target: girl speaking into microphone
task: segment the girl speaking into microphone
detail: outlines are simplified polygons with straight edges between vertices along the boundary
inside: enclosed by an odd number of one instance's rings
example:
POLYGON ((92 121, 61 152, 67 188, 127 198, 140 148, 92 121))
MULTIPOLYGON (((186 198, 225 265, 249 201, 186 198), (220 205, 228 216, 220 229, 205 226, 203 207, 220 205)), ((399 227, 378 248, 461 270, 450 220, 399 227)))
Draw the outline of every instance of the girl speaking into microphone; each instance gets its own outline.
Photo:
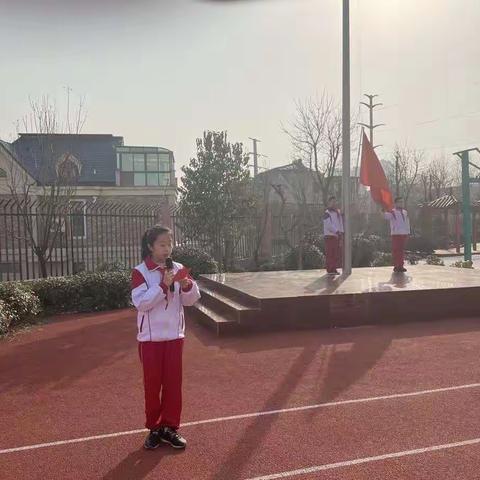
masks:
POLYGON ((143 370, 145 400, 146 428, 151 430, 144 442, 145 449, 156 449, 163 441, 180 450, 186 447, 186 441, 178 434, 182 405, 182 355, 185 332, 184 307, 193 305, 200 297, 199 288, 184 266, 172 261, 173 237, 171 230, 165 227, 157 225, 147 230, 142 239, 142 254, 143 262, 132 271, 132 301, 137 310, 137 335, 139 354, 143 370))

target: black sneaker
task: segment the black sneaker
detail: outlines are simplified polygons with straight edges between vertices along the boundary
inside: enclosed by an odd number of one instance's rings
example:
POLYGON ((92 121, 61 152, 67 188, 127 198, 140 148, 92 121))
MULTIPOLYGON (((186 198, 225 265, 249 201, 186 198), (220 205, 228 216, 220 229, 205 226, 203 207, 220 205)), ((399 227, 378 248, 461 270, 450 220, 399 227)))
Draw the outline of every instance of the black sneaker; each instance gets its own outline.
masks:
POLYGON ((184 449, 187 444, 186 440, 177 433, 177 431, 169 427, 163 427, 160 431, 160 435, 161 441, 170 445, 174 448, 179 449, 184 449))
POLYGON ((158 430, 152 430, 146 438, 144 444, 144 448, 148 450, 153 450, 159 447, 160 446, 162 441, 160 433, 158 430))
POLYGON ((402 273, 408 272, 407 271, 407 269, 403 267, 400 269, 401 274, 402 273))

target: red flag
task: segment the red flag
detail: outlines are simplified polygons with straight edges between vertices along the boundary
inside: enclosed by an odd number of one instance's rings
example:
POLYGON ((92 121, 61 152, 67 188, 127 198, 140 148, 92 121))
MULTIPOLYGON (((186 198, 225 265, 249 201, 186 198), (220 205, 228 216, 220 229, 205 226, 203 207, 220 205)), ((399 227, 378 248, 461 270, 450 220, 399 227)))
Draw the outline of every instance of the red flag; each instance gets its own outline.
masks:
POLYGON ((362 150, 360 174, 360 181, 362 185, 369 187, 372 198, 375 202, 383 206, 385 210, 393 210, 393 198, 389 187, 388 182, 381 164, 372 146, 364 131, 363 133, 362 150))

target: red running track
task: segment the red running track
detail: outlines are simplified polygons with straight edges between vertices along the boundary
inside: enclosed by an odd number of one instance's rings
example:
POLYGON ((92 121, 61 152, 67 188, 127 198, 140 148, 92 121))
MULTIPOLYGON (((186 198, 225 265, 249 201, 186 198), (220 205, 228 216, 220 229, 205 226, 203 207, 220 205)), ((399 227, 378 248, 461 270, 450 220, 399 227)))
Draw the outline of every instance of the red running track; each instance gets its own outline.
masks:
POLYGON ((480 376, 479 372, 480 320, 472 319, 324 331, 277 332, 219 340, 196 325, 190 325, 185 351, 183 432, 189 443, 187 451, 178 453, 165 446, 153 452, 142 451, 143 433, 131 432, 143 428, 142 384, 135 340, 135 323, 131 310, 104 314, 66 317, 0 342, 0 479, 92 479, 129 480, 163 478, 232 480, 289 478, 296 479, 477 479, 480 460, 480 376), (85 440, 46 447, 40 444, 73 439, 85 440), (128 434, 91 440, 86 437, 120 432, 128 434), (249 414, 253 416, 230 419, 224 417, 249 414), (11 452, 7 450, 25 446, 30 449, 11 452), (218 419, 210 423, 191 424, 208 419, 218 419))

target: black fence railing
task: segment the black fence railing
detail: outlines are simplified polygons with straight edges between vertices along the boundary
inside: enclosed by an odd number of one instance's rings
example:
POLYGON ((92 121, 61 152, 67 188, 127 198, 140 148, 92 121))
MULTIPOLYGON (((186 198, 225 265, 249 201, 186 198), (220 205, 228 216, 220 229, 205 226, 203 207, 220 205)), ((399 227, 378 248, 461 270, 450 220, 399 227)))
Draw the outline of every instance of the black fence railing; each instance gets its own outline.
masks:
POLYGON ((254 216, 250 217, 236 217, 229 220, 229 235, 219 230, 208 235, 201 235, 193 236, 187 234, 186 223, 189 221, 180 215, 176 214, 172 216, 171 222, 176 246, 190 247, 202 250, 210 255, 216 260, 221 263, 225 261, 228 255, 230 260, 240 263, 251 259, 259 245, 260 226, 259 225, 260 219, 254 216))
POLYGON ((140 261, 140 241, 144 232, 148 227, 157 222, 160 216, 160 208, 151 205, 107 202, 90 202, 75 200, 63 208, 54 208, 46 203, 37 201, 18 203, 9 199, 0 201, 0 280, 21 280, 52 276, 70 275, 84 271, 94 271, 104 264, 118 263, 131 268, 140 261))
POLYGON ((319 211, 312 211, 305 215, 294 214, 272 215, 267 229, 265 219, 255 215, 230 219, 228 234, 219 230, 211 235, 191 236, 187 231, 188 220, 175 211, 166 213, 161 206, 136 203, 72 200, 65 209, 51 209, 49 205, 38 201, 19 204, 12 199, 0 200, 0 281, 35 279, 47 276, 59 276, 70 275, 85 271, 97 271, 103 264, 118 264, 132 269, 140 260, 140 247, 142 234, 152 224, 169 221, 173 231, 175 245, 199 249, 209 254, 222 265, 245 267, 251 265, 254 258, 267 251, 271 257, 280 258, 307 235, 321 226, 321 216, 319 211))

